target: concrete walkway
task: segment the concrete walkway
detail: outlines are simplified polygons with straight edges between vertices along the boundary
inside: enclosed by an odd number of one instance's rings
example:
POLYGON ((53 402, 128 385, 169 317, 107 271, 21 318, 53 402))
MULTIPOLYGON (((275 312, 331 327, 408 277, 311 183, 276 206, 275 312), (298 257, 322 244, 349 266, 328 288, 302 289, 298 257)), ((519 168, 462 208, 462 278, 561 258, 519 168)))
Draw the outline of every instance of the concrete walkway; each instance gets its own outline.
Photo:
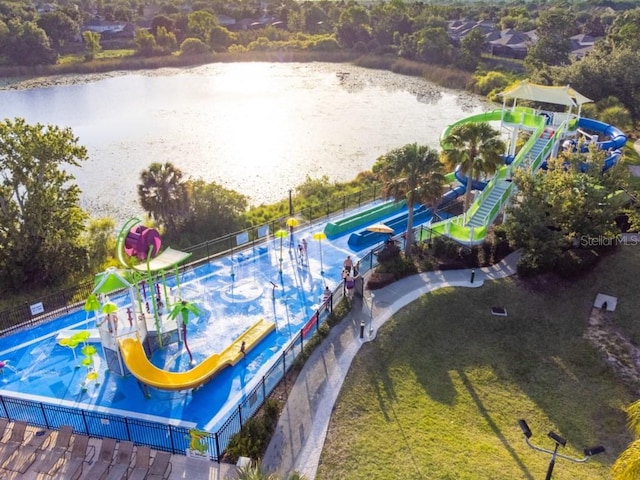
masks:
POLYGON ((366 294, 364 299, 356 298, 351 312, 340 324, 333 328, 325 341, 313 352, 300 373, 291 391, 263 460, 263 470, 270 472, 277 472, 279 478, 286 478, 296 470, 310 480, 315 478, 332 411, 345 377, 355 356, 363 343, 374 339, 378 330, 393 314, 425 293, 448 286, 480 288, 485 281, 514 275, 519 254, 515 252, 495 266, 475 270, 473 283, 471 283, 472 270, 461 270, 430 272, 405 278, 386 287, 366 294), (364 338, 360 338, 361 324, 364 324, 364 338))

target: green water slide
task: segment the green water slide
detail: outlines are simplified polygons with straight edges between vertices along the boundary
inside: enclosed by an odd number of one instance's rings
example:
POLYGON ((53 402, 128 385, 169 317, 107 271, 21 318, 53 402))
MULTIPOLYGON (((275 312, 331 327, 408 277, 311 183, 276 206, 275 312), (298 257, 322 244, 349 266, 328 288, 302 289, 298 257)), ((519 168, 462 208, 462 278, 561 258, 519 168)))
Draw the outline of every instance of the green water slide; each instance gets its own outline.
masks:
POLYGON ((553 146, 561 137, 564 126, 553 132, 545 130, 546 117, 537 115, 529 108, 518 108, 514 110, 496 110, 467 117, 448 126, 441 136, 441 141, 448 136, 453 128, 461 124, 500 121, 513 126, 524 128, 533 132, 530 138, 520 150, 511 164, 500 167, 492 179, 474 201, 466 212, 461 215, 432 224, 430 229, 419 231, 415 237, 419 240, 425 240, 433 235, 445 235, 462 244, 471 245, 481 244, 486 237, 489 227, 506 205, 515 188, 510 180, 511 170, 515 168, 527 168, 535 171, 551 153, 553 146))
POLYGON ((399 212, 407 205, 405 200, 398 202, 392 201, 381 204, 364 211, 336 221, 327 223, 325 227, 324 232, 329 239, 335 238, 348 232, 375 222, 381 219, 399 212))

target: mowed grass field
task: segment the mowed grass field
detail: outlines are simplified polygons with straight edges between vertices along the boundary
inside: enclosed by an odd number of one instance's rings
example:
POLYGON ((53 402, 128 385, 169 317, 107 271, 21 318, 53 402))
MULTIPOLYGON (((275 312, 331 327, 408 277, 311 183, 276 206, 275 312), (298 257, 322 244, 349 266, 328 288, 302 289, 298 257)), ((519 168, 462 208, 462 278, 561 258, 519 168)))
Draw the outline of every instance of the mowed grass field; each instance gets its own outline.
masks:
POLYGON ((623 247, 602 259, 595 271, 583 279, 570 282, 550 280, 532 285, 513 278, 487 283, 478 289, 448 288, 429 293, 396 314, 379 330, 376 340, 363 346, 351 367, 333 413, 317 476, 317 480, 378 479, 433 479, 437 480, 544 479, 551 456, 529 449, 516 421, 524 417, 534 433, 531 443, 552 450, 554 443, 547 435, 550 429, 569 440, 559 453, 580 458, 585 447, 603 444, 608 451, 580 464, 558 458, 553 475, 553 480, 608 479, 611 464, 633 438, 626 428, 625 406, 637 398, 621 383, 584 336, 597 292, 619 297, 615 323, 640 332, 636 315, 640 307, 637 278, 640 271, 640 245, 623 247), (509 317, 491 316, 491 306, 505 306, 509 317))

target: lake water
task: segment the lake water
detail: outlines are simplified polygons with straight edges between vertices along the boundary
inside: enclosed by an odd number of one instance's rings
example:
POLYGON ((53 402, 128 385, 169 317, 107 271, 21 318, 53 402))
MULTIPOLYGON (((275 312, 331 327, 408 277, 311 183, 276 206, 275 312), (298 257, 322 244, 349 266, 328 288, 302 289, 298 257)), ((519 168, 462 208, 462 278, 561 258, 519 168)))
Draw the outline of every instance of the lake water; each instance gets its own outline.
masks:
POLYGON ((463 117, 489 109, 490 105, 481 97, 442 88, 422 79, 342 64, 310 63, 224 63, 190 68, 135 72, 69 78, 48 87, 0 90, 1 118, 23 117, 30 123, 54 124, 70 128, 88 150, 90 160, 72 170, 82 191, 82 206, 94 216, 111 216, 119 222, 142 212, 137 203, 137 185, 141 171, 154 162, 172 162, 188 176, 216 182, 248 196, 252 205, 280 200, 309 176, 316 179, 326 175, 333 181, 350 181, 359 172, 370 169, 377 158, 392 149, 415 142, 437 148, 439 135, 447 125, 463 117))

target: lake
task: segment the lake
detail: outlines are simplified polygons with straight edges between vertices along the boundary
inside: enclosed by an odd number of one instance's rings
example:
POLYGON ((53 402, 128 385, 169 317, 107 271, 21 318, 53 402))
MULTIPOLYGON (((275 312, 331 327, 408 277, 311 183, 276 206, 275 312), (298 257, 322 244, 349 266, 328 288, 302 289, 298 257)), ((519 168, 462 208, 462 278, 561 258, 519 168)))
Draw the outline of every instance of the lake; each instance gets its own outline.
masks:
POLYGON ((1 118, 23 117, 30 123, 54 124, 70 128, 88 150, 89 160, 79 168, 70 168, 82 190, 82 206, 94 216, 111 216, 119 223, 142 212, 137 202, 137 185, 141 171, 154 162, 172 162, 188 176, 213 181, 248 196, 252 205, 280 200, 308 177, 319 178, 325 175, 332 181, 352 180, 358 172, 369 170, 378 157, 392 149, 414 142, 438 148, 438 138, 447 125, 461 118, 492 108, 484 98, 467 93, 442 88, 422 79, 344 64, 311 63, 221 63, 190 68, 129 72, 55 79, 47 86, 0 90, 1 118))

